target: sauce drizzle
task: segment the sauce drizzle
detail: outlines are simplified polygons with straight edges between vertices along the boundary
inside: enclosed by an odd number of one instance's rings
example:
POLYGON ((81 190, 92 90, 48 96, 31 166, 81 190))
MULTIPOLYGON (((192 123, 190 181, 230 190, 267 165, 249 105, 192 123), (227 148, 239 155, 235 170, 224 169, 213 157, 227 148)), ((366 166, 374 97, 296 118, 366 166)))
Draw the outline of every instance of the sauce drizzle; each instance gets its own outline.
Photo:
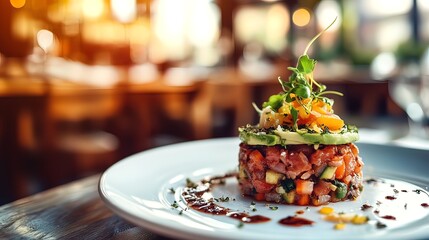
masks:
POLYGON ((271 219, 267 217, 259 215, 250 215, 246 213, 242 212, 235 212, 228 208, 218 205, 213 198, 205 197, 204 194, 209 193, 212 185, 218 184, 222 183, 225 178, 234 177, 234 174, 227 174, 223 176, 218 176, 205 180, 200 183, 198 183, 196 187, 188 187, 184 188, 182 195, 186 201, 188 206, 189 207, 197 211, 209 214, 218 215, 225 215, 232 218, 236 219, 244 223, 260 223, 270 221, 271 219))
POLYGON ((280 220, 279 221, 280 224, 283 225, 295 227, 299 227, 308 225, 312 225, 314 222, 310 220, 301 217, 293 216, 289 216, 280 220))
POLYGON ((271 219, 267 217, 260 215, 254 215, 252 216, 246 213, 240 212, 230 212, 226 214, 226 216, 239 220, 242 222, 247 223, 260 223, 270 221, 271 219))
POLYGON ((384 215, 386 216, 381 216, 381 218, 382 218, 390 220, 396 220, 396 217, 389 215, 384 215))

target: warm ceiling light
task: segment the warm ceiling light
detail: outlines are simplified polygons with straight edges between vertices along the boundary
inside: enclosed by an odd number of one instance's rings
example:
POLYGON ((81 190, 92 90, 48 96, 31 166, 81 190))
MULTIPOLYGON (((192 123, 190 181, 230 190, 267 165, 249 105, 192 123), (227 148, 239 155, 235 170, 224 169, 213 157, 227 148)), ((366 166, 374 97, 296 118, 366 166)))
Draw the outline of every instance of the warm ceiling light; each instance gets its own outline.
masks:
POLYGON ((111 8, 113 16, 120 22, 124 23, 128 23, 134 21, 136 17, 137 13, 137 5, 136 0, 111 0, 110 5, 111 3, 111 8))
POLYGON ((294 24, 300 27, 303 27, 307 25, 310 21, 311 16, 310 15, 309 11, 303 8, 301 8, 297 10, 293 13, 292 19, 294 24))
POLYGON ((48 30, 44 29, 38 31, 36 37, 38 45, 42 48, 45 53, 47 53, 49 49, 53 46, 54 42, 54 36, 52 32, 48 30))
POLYGON ((27 0, 10 0, 10 4, 15 8, 21 8, 25 5, 26 1, 27 0))
POLYGON ((320 2, 316 9, 315 14, 317 18, 317 22, 320 29, 323 29, 330 24, 335 17, 337 17, 337 20, 327 31, 333 32, 338 30, 340 26, 342 21, 341 16, 341 11, 340 6, 338 2, 334 0, 325 0, 320 2))
POLYGON ((104 8, 104 4, 103 0, 84 0, 82 3, 83 12, 84 16, 88 18, 95 19, 99 17, 103 14, 104 8))

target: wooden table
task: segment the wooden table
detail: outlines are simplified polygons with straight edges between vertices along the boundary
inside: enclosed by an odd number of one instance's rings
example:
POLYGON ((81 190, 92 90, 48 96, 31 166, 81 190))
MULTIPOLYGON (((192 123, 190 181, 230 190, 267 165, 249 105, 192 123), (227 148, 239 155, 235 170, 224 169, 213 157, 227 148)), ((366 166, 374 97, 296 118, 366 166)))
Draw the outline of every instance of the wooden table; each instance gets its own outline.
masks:
POLYGON ((99 196, 97 188, 100 174, 89 177, 30 196, 2 206, 0 208, 0 239, 169 239, 164 237, 157 235, 143 228, 139 227, 127 222, 116 215, 105 206, 99 196))

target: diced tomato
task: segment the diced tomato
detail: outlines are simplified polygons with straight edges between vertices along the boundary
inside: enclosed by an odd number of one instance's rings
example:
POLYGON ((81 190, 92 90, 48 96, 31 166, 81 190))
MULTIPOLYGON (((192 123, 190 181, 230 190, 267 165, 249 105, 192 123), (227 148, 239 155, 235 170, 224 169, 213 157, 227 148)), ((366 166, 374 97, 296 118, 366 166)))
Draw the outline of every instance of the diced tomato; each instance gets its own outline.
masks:
POLYGON ((258 193, 254 195, 254 196, 257 201, 261 201, 265 200, 265 194, 263 193, 258 193))
POLYGON ((350 152, 344 155, 345 169, 345 176, 353 175, 351 174, 354 173, 356 165, 356 161, 353 155, 350 152))
POLYGON ((314 185, 313 190, 313 191, 316 196, 325 195, 329 194, 330 190, 331 192, 330 186, 332 185, 331 183, 326 181, 321 180, 316 184, 314 185))
POLYGON ((257 150, 253 150, 249 155, 249 160, 247 163, 247 167, 251 176, 252 179, 258 179, 260 180, 265 179, 265 163, 263 155, 257 150))
POLYGON ((266 183, 265 181, 257 180, 253 180, 253 184, 255 188, 257 193, 267 193, 271 191, 275 186, 276 185, 266 183))
POLYGON ((345 163, 343 160, 342 163, 340 166, 338 166, 335 172, 335 178, 338 179, 342 179, 344 177, 346 166, 345 167, 345 163))
POLYGON ((307 205, 309 204, 310 200, 310 196, 307 194, 302 194, 304 195, 300 195, 298 200, 297 203, 297 204, 302 206, 307 205))
POLYGON ((311 194, 313 190, 313 188, 314 182, 306 180, 298 179, 295 182, 296 186, 296 190, 297 194, 303 195, 304 194, 311 194))
POLYGON ((250 171, 263 171, 264 169, 263 161, 264 159, 263 155, 257 150, 253 150, 249 155, 248 167, 250 171))

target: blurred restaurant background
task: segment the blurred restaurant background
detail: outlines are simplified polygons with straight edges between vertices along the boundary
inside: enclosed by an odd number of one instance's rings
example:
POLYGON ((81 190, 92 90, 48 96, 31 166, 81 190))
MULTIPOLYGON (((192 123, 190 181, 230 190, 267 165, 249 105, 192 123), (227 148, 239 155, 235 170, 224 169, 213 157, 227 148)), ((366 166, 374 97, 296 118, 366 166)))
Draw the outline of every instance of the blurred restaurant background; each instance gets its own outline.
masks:
MULTIPOLYGON (((427 125, 429 98, 429 0, 289 0, 285 1, 267 0, 0 0, 0 205, 70 181, 103 171, 114 163, 129 155, 158 146, 193 140, 237 136, 237 126, 257 122, 258 116, 251 103, 261 105, 270 95, 281 91, 277 78, 288 79, 287 66, 293 66, 311 38, 337 18, 336 22, 311 48, 309 54, 318 61, 314 78, 331 89, 343 92, 343 97, 334 96, 336 112, 348 122, 373 131, 386 130, 391 138, 404 136, 410 133, 424 135, 421 126, 427 125)), ((181 159, 162 159, 168 168, 168 161, 176 161, 181 159)))

